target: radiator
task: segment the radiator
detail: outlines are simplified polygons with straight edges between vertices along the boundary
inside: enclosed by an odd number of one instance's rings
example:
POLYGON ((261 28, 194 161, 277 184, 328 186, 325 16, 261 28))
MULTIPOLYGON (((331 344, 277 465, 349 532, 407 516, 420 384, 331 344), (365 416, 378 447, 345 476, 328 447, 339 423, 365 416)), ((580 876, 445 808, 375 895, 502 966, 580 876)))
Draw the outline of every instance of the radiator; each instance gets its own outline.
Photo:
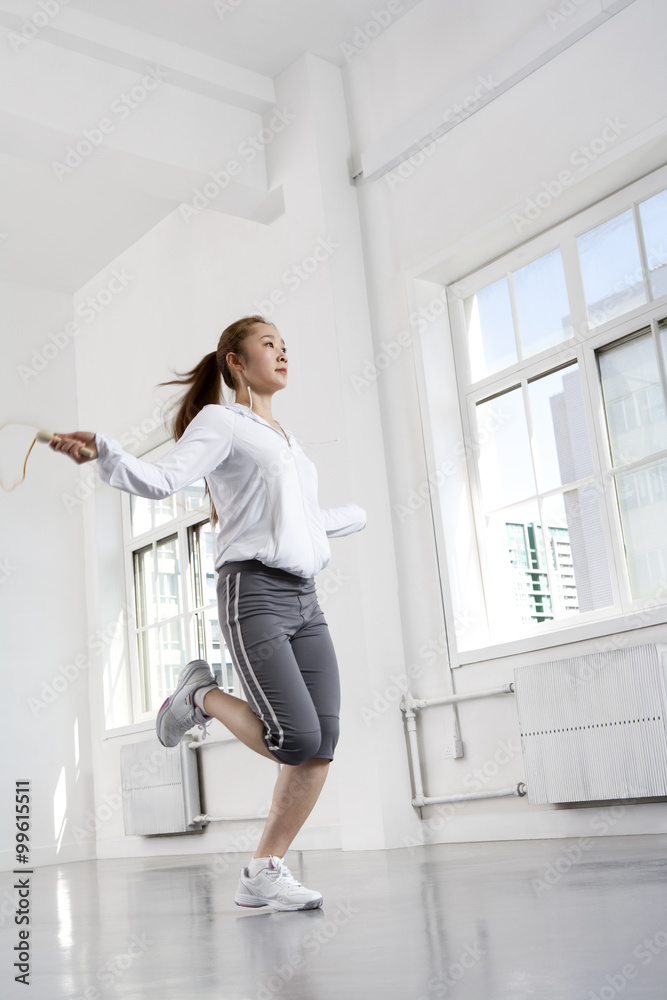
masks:
POLYGON ((194 818, 201 814, 197 751, 188 747, 192 735, 183 738, 177 747, 165 748, 155 739, 124 745, 121 749, 121 779, 125 835, 177 834, 201 831, 205 825, 194 818))
POLYGON ((617 649, 517 668, 513 672, 528 798, 530 803, 567 803, 662 796, 667 795, 667 736, 665 722, 667 645, 659 643, 617 649))

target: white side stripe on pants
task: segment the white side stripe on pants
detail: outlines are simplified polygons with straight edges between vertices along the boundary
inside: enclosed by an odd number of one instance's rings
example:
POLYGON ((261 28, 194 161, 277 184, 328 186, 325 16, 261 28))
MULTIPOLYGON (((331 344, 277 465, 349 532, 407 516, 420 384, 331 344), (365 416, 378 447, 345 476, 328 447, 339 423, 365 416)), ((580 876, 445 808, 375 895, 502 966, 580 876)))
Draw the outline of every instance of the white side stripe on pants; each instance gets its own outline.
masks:
MULTIPOLYGON (((235 576, 236 586, 234 613, 234 622, 240 648, 247 668, 247 672, 251 675, 257 690, 265 703, 279 732, 278 746, 273 749, 282 749, 284 738, 284 732, 266 695, 259 683, 248 658, 243 641, 238 609, 240 582, 240 572, 235 576)), ((246 684, 251 694, 259 714, 270 736, 271 734, 270 727, 258 702, 246 679, 246 684)), ((229 584, 229 574, 226 580, 226 586, 227 596, 226 603, 227 625, 231 635, 232 634, 229 616, 230 601, 229 584)), ((233 647, 231 652, 234 657, 240 676, 245 679, 245 675, 240 666, 236 652, 233 647)))

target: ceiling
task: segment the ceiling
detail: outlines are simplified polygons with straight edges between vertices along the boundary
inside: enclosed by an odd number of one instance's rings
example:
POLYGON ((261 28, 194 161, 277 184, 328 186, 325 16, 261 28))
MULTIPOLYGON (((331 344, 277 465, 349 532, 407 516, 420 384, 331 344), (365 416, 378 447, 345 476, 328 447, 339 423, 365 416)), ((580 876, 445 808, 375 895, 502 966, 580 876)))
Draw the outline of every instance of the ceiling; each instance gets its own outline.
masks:
MULTIPOLYGON (((343 67, 347 60, 345 45, 353 45, 376 12, 398 7, 388 22, 392 25, 422 0, 282 0, 73 0, 63 1, 26 43, 24 26, 45 8, 30 0, 0 0, 0 181, 0 279, 74 294, 115 258, 182 205, 192 202, 194 192, 233 157, 241 139, 263 127, 262 116, 276 109, 275 78, 306 51, 343 67), (53 165, 114 107, 114 99, 134 86, 150 64, 166 69, 167 85, 154 88, 143 106, 115 129, 73 172, 55 173, 53 165)), ((269 224, 284 211, 281 188, 269 190, 264 152, 209 205, 223 215, 269 224)))
MULTIPOLYGON (((338 65, 346 61, 342 43, 351 43, 356 29, 363 26, 377 12, 388 7, 385 0, 249 0, 116 0, 70 0, 69 6, 196 50, 256 72, 275 77, 306 50, 338 65)), ((398 12, 391 17, 392 25, 421 0, 402 0, 392 5, 398 12)))

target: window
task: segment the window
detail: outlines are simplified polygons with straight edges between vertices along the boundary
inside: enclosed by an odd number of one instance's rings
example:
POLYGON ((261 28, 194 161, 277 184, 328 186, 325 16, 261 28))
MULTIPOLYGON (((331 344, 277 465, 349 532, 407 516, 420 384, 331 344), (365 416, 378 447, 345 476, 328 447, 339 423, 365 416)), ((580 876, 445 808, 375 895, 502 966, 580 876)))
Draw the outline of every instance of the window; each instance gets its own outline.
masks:
MULTIPOLYGON (((210 521, 210 502, 205 502, 205 481, 201 479, 173 495, 161 500, 151 500, 130 494, 123 494, 126 554, 128 606, 135 609, 135 621, 130 634, 134 722, 153 718, 166 697, 174 691, 181 668, 192 659, 201 658, 209 662, 222 690, 244 697, 241 692, 235 692, 232 662, 219 627, 215 572, 215 540, 210 521)), ((169 442, 143 458, 153 462, 174 445, 169 442)))
POLYGON ((464 433, 477 555, 489 643, 499 643, 632 611, 642 601, 667 592, 667 193, 663 178, 661 191, 647 191, 648 180, 617 194, 505 255, 448 289, 456 374, 464 433))
POLYGON ((621 522, 631 591, 634 598, 650 598, 667 578, 667 423, 664 380, 667 318, 619 343, 609 345, 597 352, 603 392, 614 479, 621 522))

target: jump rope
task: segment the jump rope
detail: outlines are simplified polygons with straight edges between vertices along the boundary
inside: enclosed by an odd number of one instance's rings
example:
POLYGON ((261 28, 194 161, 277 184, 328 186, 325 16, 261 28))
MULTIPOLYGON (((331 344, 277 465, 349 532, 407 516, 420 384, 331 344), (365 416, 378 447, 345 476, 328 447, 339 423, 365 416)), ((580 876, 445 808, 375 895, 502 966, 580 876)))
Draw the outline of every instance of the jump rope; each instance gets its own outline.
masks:
MULTIPOLYGON (((8 488, 0 481, 0 485, 5 492, 11 492, 24 481, 28 459, 36 441, 49 443, 53 440, 61 440, 61 436, 50 431, 46 430, 38 430, 36 435, 31 444, 26 456, 23 467, 23 472, 21 478, 12 486, 8 488)), ((82 445, 78 452, 85 458, 91 458, 95 457, 94 451, 82 445)), ((9 422, 0 427, 1 430, 13 422, 9 422)))

